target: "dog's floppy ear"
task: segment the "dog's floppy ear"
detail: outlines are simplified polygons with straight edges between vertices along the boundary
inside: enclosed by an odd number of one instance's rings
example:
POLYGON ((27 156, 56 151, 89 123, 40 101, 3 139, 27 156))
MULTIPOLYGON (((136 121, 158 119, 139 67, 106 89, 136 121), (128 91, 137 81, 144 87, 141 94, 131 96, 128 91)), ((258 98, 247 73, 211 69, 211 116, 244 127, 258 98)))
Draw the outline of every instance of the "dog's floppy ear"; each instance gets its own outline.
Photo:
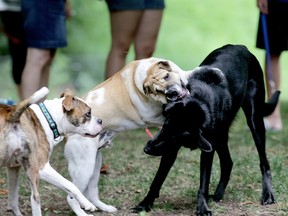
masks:
POLYGON ((158 64, 157 63, 159 69, 163 69, 168 71, 171 72, 172 70, 170 65, 168 61, 159 61, 158 64))
POLYGON ((69 89, 66 89, 61 95, 61 97, 64 97, 64 101, 63 99, 62 103, 64 110, 68 111, 72 110, 75 106, 75 100, 73 92, 69 89))
POLYGON ((189 97, 185 97, 180 101, 168 103, 169 104, 164 105, 163 110, 163 116, 167 117, 169 115, 171 118, 176 119, 180 122, 189 133, 196 138, 198 145, 199 148, 203 151, 207 152, 211 152, 213 149, 211 143, 203 136, 202 135, 202 130, 201 130, 207 121, 207 114, 205 110, 205 106, 201 106, 201 102, 198 100, 194 98, 189 97))
POLYGON ((203 135, 202 137, 202 132, 201 128, 202 128, 208 123, 206 122, 210 120, 207 119, 207 112, 208 112, 205 108, 205 106, 201 105, 201 102, 196 99, 191 99, 187 102, 186 106, 188 110, 190 110, 191 111, 187 113, 189 120, 190 122, 191 120, 191 129, 192 133, 197 131, 198 135, 198 145, 201 150, 207 152, 211 152, 213 149, 211 144, 203 135))
POLYGON ((218 85, 224 82, 225 82, 226 79, 223 73, 220 69, 216 68, 212 68, 203 66, 198 68, 197 69, 193 74, 193 78, 203 81, 208 84, 210 85, 211 84, 218 85))
POLYGON ((199 138, 199 144, 198 142, 199 147, 202 151, 209 152, 211 152, 213 149, 211 143, 206 139, 204 139, 206 138, 202 136, 201 130, 200 129, 199 138))

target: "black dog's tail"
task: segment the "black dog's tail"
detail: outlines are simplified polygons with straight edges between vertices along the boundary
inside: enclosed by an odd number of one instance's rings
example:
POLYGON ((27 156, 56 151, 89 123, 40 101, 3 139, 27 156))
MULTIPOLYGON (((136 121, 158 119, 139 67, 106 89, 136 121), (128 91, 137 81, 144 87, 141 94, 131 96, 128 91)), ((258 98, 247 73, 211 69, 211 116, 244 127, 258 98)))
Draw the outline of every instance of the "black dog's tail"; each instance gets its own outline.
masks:
POLYGON ((276 107, 279 99, 280 93, 280 91, 276 91, 272 96, 268 102, 264 104, 263 115, 264 117, 269 115, 272 114, 276 107))

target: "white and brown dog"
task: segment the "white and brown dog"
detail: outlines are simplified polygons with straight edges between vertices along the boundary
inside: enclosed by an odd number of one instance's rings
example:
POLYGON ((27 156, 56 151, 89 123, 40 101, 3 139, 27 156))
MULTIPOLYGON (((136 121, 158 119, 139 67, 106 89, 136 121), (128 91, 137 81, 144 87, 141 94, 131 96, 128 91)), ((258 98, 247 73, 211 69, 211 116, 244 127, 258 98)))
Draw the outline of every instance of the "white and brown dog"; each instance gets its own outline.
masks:
POLYGON ((102 129, 102 120, 96 118, 91 115, 91 108, 82 99, 75 97, 70 90, 66 90, 61 97, 51 100, 46 100, 42 103, 37 104, 33 104, 45 97, 49 93, 48 89, 44 87, 27 99, 14 106, 0 105, 0 167, 6 166, 8 169, 9 190, 8 201, 8 210, 17 216, 22 216, 18 206, 18 184, 19 170, 23 165, 31 186, 31 200, 32 214, 36 216, 41 215, 41 211, 40 198, 38 188, 39 178, 42 179, 67 192, 72 199, 76 199, 85 210, 93 211, 97 209, 92 203, 88 201, 74 184, 66 179, 50 166, 49 159, 54 146, 63 140, 64 136, 70 135, 75 133, 84 136, 93 137, 97 136, 102 129))
MULTIPOLYGON (((186 76, 190 73, 181 69, 174 63, 168 60, 152 58, 135 61, 128 64, 121 70, 112 77, 94 88, 85 96, 85 100, 92 108, 94 114, 100 117, 103 121, 103 130, 97 138, 89 139, 75 135, 68 138, 65 147, 65 155, 68 162, 68 169, 73 182, 88 199, 98 208, 104 211, 111 212, 115 212, 117 209, 100 201, 98 193, 98 183, 102 159, 100 150, 98 151, 99 146, 103 146, 111 143, 112 138, 119 132, 139 128, 143 128, 149 126, 159 126, 163 124, 162 105, 167 103, 167 99, 173 101, 181 98, 188 93, 186 87, 187 81, 186 76)), ((76 200, 72 199, 68 196, 67 200, 75 213, 79 215, 84 214, 76 200)))

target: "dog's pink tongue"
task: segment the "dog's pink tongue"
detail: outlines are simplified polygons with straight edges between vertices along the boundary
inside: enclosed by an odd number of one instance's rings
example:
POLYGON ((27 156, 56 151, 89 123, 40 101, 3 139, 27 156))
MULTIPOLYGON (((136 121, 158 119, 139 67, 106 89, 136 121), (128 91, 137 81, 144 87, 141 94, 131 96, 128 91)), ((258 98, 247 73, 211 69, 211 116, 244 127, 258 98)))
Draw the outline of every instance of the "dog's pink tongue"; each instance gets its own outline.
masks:
POLYGON ((152 140, 153 136, 149 129, 146 127, 145 131, 148 136, 149 136, 152 140))
POLYGON ((183 90, 181 93, 180 98, 182 98, 190 93, 189 92, 188 90, 183 90))

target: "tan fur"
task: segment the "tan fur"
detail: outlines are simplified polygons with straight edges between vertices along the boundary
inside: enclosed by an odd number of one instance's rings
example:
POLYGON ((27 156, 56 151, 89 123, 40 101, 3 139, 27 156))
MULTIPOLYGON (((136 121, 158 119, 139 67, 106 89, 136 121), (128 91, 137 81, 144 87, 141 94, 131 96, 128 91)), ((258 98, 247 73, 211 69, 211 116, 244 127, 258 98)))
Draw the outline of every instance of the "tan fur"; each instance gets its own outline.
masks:
POLYGON ((103 127, 108 128, 112 130, 117 128, 121 121, 125 120, 130 120, 134 122, 142 122, 142 118, 139 112, 139 108, 135 106, 140 103, 146 104, 157 107, 155 117, 159 118, 161 115, 161 111, 157 109, 162 105, 158 105, 168 102, 164 93, 168 86, 175 85, 181 85, 181 76, 179 71, 173 71, 168 61, 162 61, 158 59, 150 58, 151 64, 145 73, 146 73, 144 80, 137 80, 136 76, 137 68, 142 61, 143 60, 133 61, 128 64, 116 74, 107 80, 97 86, 88 93, 85 98, 92 108, 93 114, 96 114, 103 119, 103 127), (100 95, 99 91, 101 88, 105 91, 103 97, 107 99, 103 103, 99 102, 100 95), (164 79, 168 72, 171 79, 167 80, 164 79), (132 101, 131 98, 137 98, 139 101, 132 101))
MULTIPOLYGON (((97 86, 94 90, 100 89, 105 86, 105 93, 104 97, 110 99, 101 104, 101 109, 98 109, 98 104, 92 104, 92 110, 93 114, 97 114, 99 116, 103 119, 109 119, 109 121, 103 121, 103 128, 107 127, 111 127, 113 125, 117 125, 119 120, 126 119, 132 119, 135 121, 140 121, 140 117, 134 107, 127 90, 127 86, 125 86, 125 82, 129 82, 134 83, 133 78, 134 64, 125 67, 118 73, 101 84, 97 86), (123 79, 122 75, 124 71, 128 71, 127 76, 123 79), (118 97, 121 97, 121 100, 118 100, 118 97), (110 102, 115 104, 111 106, 110 102), (117 116, 117 118, 114 117, 117 116)), ((91 100, 97 103, 98 94, 94 95, 93 94, 88 96, 90 97, 89 101, 91 100)))
POLYGON ((23 128, 24 132, 26 135, 26 137, 30 137, 34 139, 35 146, 31 147, 36 149, 35 153, 30 153, 37 155, 32 159, 38 161, 32 161, 36 164, 39 166, 35 169, 41 170, 46 163, 47 163, 49 156, 50 151, 51 153, 50 146, 45 133, 37 117, 33 111, 29 108, 28 108, 26 112, 22 115, 20 122, 22 128, 23 128))
POLYGON ((167 99, 165 93, 165 91, 169 85, 180 84, 180 80, 179 73, 178 71, 173 71, 168 61, 160 61, 148 70, 147 76, 144 82, 144 90, 146 95, 148 95, 157 101, 159 101, 163 103, 163 104, 167 103, 167 99), (168 77, 167 79, 165 78, 168 77))

